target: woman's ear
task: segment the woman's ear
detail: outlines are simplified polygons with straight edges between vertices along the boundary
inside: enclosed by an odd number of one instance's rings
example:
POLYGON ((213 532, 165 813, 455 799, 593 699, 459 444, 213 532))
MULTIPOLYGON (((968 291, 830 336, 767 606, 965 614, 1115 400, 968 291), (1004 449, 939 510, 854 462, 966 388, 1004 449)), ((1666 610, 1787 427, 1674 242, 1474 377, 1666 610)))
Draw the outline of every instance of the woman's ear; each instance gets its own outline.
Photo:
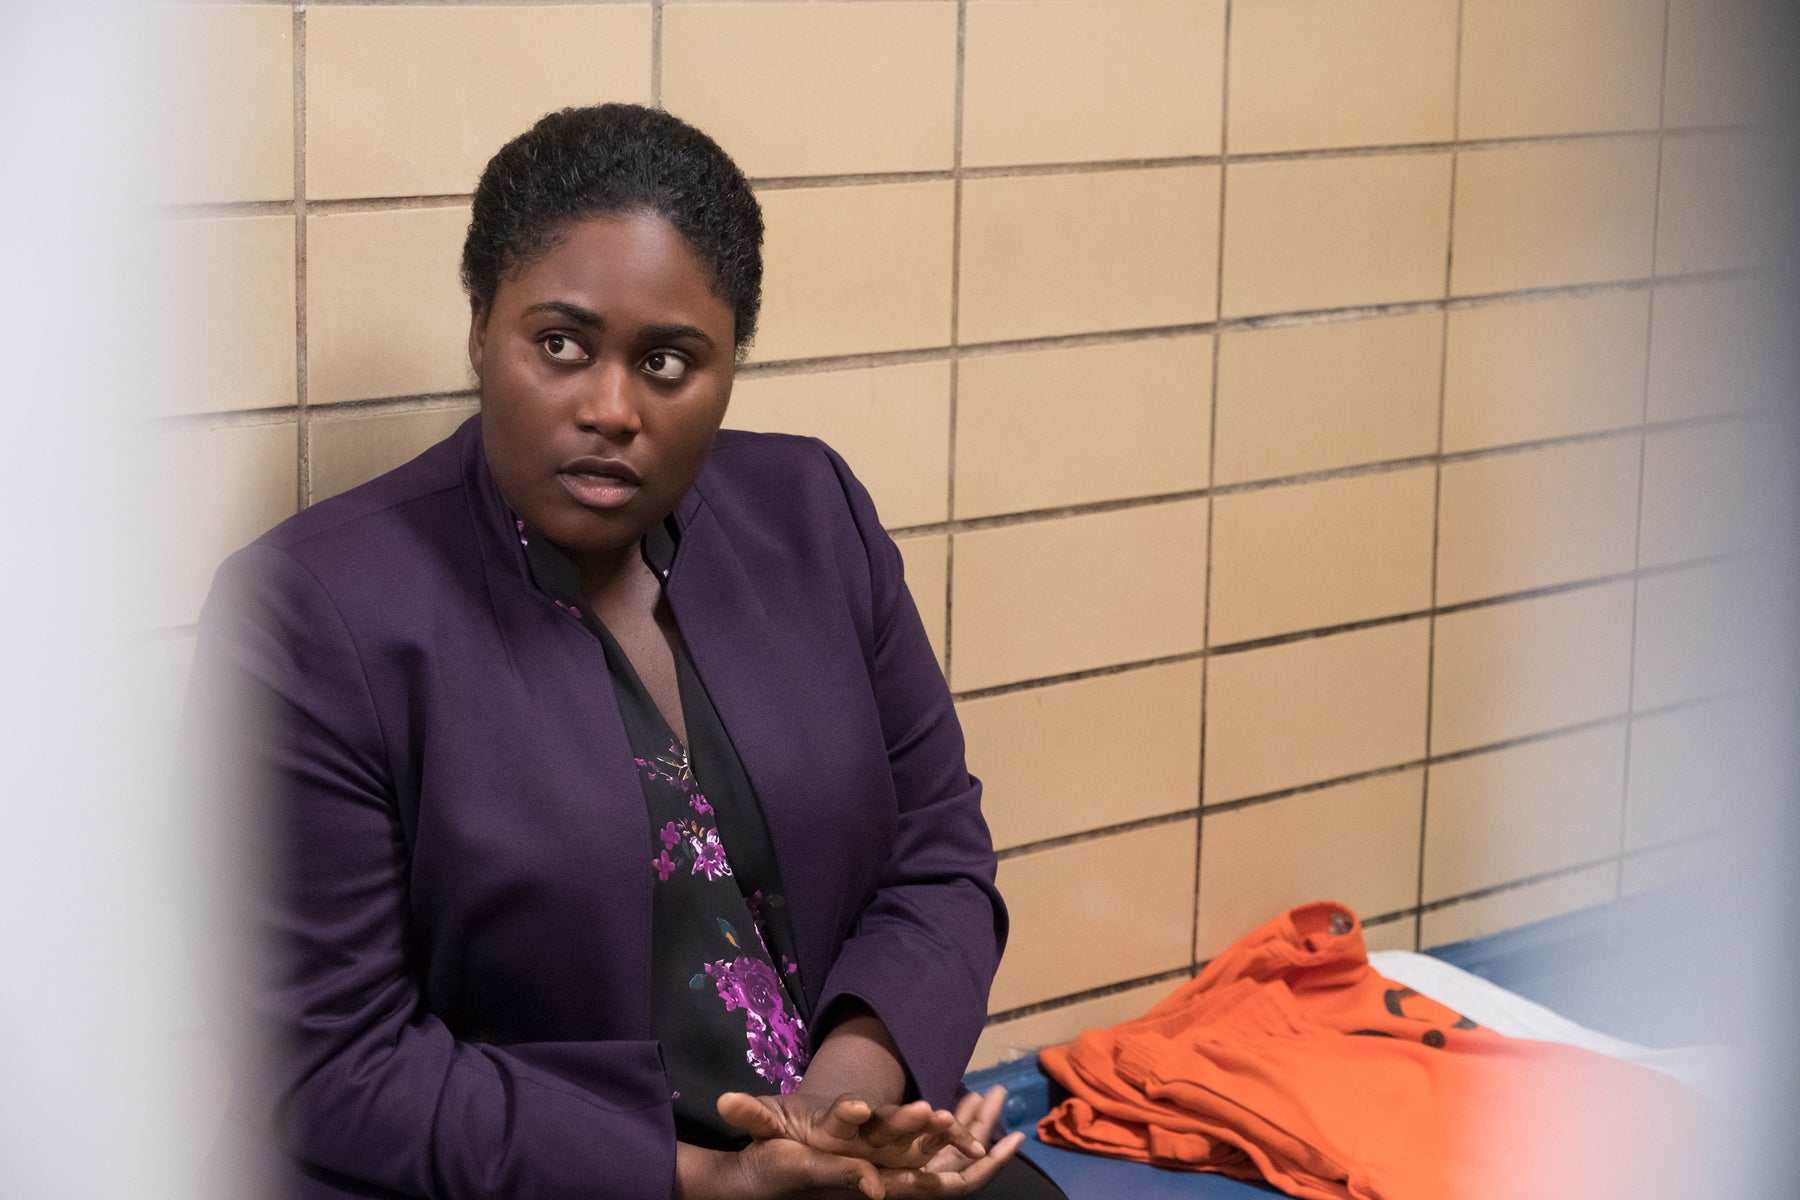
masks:
POLYGON ((479 380, 481 373, 485 338, 491 306, 483 304, 478 298, 470 297, 471 316, 468 340, 468 352, 471 369, 479 380))

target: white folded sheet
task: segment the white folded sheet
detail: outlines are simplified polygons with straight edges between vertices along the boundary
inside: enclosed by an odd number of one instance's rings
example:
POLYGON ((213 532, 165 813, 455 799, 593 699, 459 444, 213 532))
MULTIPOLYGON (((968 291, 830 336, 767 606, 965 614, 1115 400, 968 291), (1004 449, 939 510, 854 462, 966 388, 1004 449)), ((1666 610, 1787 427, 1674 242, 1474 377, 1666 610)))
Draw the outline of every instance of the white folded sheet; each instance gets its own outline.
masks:
POLYGON ((1381 951, 1368 954, 1369 963, 1379 974, 1436 1001, 1505 1036, 1547 1041, 1577 1046, 1653 1069, 1686 1083, 1715 1101, 1723 1103, 1732 1067, 1730 1046, 1710 1045, 1661 1049, 1646 1047, 1592 1030, 1490 981, 1430 955, 1404 951, 1381 951))

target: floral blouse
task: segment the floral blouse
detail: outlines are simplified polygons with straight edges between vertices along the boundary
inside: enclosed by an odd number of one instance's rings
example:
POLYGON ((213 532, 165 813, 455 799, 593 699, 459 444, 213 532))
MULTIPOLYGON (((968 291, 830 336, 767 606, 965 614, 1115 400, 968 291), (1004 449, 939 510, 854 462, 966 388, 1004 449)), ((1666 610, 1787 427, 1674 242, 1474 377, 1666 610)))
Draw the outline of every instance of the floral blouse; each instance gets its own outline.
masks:
MULTIPOLYGON (((653 889, 651 1015, 669 1077, 678 1139, 715 1148, 735 1148, 748 1139, 718 1117, 714 1103, 722 1092, 786 1093, 798 1086, 810 1055, 806 1007, 781 880, 757 797, 682 641, 672 639, 678 686, 690 743, 685 747, 669 726, 620 647, 582 597, 576 567, 559 549, 519 522, 519 533, 531 574, 539 589, 600 641, 642 787, 653 835, 645 853, 645 871, 653 889)), ((665 580, 673 560, 677 533, 669 520, 644 540, 644 560, 665 580)))

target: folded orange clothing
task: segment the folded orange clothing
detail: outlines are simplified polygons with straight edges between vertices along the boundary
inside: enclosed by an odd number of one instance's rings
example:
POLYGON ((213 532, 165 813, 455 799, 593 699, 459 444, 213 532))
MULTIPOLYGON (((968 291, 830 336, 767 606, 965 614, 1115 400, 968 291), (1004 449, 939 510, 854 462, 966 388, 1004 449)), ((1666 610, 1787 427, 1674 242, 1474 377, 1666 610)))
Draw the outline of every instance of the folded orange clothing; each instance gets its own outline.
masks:
POLYGON ((1319 903, 1295 909, 1247 935, 1145 1016, 1044 1051, 1039 1061, 1071 1095, 1039 1123, 1045 1142, 1162 1165, 1261 1179, 1308 1200, 1593 1200, 1696 1194, 1685 1173, 1709 1116, 1697 1096, 1664 1075, 1575 1047, 1503 1037, 1376 973, 1368 964, 1359 921, 1341 904, 1319 903))

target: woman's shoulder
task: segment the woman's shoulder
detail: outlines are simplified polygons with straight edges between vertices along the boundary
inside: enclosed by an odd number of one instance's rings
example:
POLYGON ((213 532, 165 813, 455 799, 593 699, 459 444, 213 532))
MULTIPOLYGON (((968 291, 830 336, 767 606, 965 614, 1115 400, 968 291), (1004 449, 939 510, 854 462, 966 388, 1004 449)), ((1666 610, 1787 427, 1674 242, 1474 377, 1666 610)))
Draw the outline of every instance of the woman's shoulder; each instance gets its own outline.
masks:
POLYGON ((225 560, 215 581, 215 596, 248 586, 254 591, 317 592, 342 611, 405 609, 419 594, 442 594, 448 575, 480 577, 479 553, 469 535, 473 514, 464 464, 470 427, 466 425, 411 460, 363 484, 313 504, 280 523, 225 560))
POLYGON ((273 544, 294 545, 362 521, 376 519, 417 502, 461 490, 465 483, 463 463, 476 420, 473 416, 452 433, 405 462, 364 483, 314 503, 270 530, 262 539, 273 544))
POLYGON ((818 437, 721 429, 707 465, 695 487, 702 501, 723 513, 781 524, 837 523, 849 516, 858 525, 879 525, 866 492, 842 458, 818 437))

